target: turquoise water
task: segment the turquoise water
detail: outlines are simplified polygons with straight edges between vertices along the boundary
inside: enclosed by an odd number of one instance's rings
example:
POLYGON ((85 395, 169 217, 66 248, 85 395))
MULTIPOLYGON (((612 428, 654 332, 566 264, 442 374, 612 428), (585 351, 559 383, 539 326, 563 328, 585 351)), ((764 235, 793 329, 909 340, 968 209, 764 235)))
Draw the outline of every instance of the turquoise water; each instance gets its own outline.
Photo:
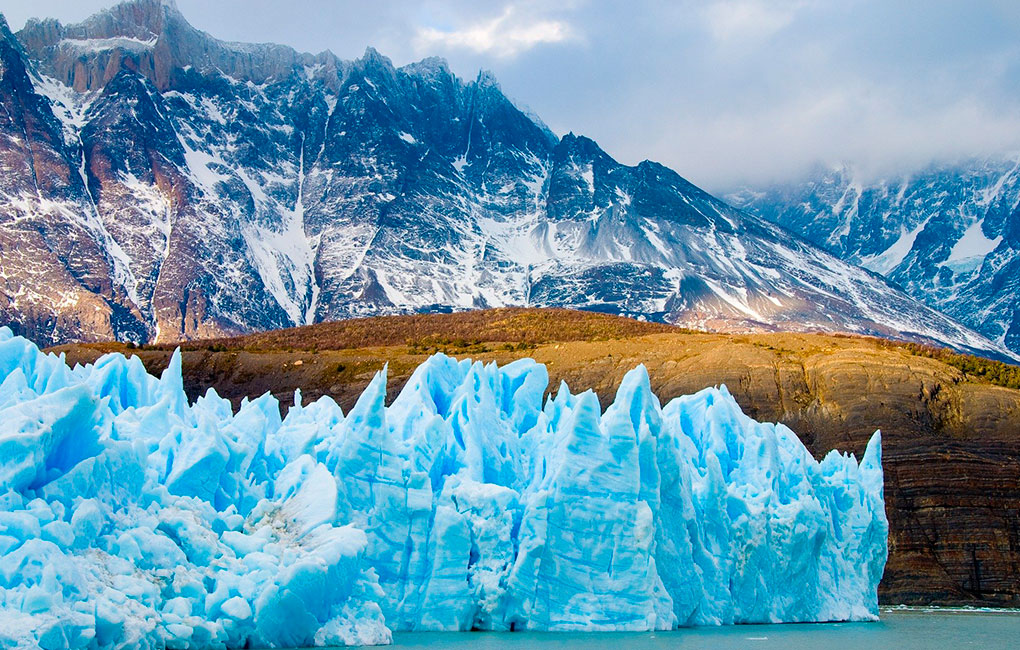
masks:
POLYGON ((865 623, 762 625, 686 629, 669 632, 640 633, 399 633, 394 635, 394 648, 489 650, 544 648, 555 649, 607 648, 611 650, 672 649, 692 650, 771 649, 796 650, 814 648, 829 650, 877 650, 887 648, 899 650, 934 650, 964 648, 1020 649, 1020 612, 988 612, 904 611, 883 611, 879 622, 865 623))

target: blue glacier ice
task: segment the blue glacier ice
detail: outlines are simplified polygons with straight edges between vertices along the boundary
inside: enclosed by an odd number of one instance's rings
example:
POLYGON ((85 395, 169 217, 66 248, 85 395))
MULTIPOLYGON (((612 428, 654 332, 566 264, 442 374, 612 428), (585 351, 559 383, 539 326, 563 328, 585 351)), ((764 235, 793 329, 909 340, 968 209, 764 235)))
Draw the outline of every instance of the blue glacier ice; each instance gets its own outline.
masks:
POLYGON ((388 643, 392 630, 661 630, 680 626, 762 622, 864 620, 877 618, 877 588, 887 556, 880 435, 876 432, 861 461, 834 451, 817 463, 790 429, 747 418, 723 386, 660 404, 641 365, 626 375, 612 404, 603 411, 593 392, 574 394, 563 384, 549 397, 546 367, 527 359, 500 367, 435 355, 422 364, 388 407, 385 371, 379 372, 347 415, 328 397, 292 407, 284 419, 271 395, 244 402, 237 412, 211 389, 192 404, 183 391, 179 353, 159 379, 149 375, 136 357, 108 354, 92 365, 74 367, 0 327, 0 648, 217 648, 388 643))

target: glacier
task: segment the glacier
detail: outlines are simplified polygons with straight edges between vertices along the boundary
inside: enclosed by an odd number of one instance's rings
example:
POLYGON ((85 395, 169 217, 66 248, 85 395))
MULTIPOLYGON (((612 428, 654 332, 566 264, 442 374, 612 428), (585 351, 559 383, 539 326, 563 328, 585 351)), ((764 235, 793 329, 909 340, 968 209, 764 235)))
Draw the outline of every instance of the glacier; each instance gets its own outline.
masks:
POLYGON ((243 402, 237 412, 212 389, 191 404, 184 392, 179 351, 159 378, 149 375, 138 358, 109 353, 92 365, 74 366, 0 327, 0 648, 235 648, 388 643, 394 630, 666 630, 679 626, 877 619, 877 588, 888 555, 880 435, 877 431, 861 459, 833 451, 818 463, 789 428, 746 417, 723 385, 660 404, 641 365, 626 374, 613 402, 603 411, 594 392, 573 394, 564 383, 551 393, 547 368, 527 358, 501 366, 435 355, 420 365, 390 405, 386 405, 386 369, 378 373, 347 415, 329 396, 304 405, 299 395, 284 418, 271 394, 243 402))

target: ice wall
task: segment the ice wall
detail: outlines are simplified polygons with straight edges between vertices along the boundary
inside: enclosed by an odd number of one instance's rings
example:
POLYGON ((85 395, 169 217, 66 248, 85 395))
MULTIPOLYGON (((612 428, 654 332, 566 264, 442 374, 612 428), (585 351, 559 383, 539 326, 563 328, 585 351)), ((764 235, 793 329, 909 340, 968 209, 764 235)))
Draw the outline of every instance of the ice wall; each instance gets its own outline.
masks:
POLYGON ((391 405, 385 406, 385 371, 376 376, 347 416, 329 397, 292 408, 283 420, 271 395, 245 402, 237 413, 212 390, 190 405, 182 389, 179 354, 159 379, 149 376, 138 359, 108 354, 94 365, 73 368, 0 327, 0 647, 227 647, 386 643, 392 630, 649 630, 688 625, 874 619, 887 539, 879 434, 872 439, 862 460, 832 452, 818 464, 786 426, 758 423, 744 415, 723 386, 659 405, 641 365, 626 375, 614 402, 603 412, 594 393, 571 394, 564 384, 547 400, 548 376, 544 366, 525 359, 500 367, 435 355, 420 366, 391 405))

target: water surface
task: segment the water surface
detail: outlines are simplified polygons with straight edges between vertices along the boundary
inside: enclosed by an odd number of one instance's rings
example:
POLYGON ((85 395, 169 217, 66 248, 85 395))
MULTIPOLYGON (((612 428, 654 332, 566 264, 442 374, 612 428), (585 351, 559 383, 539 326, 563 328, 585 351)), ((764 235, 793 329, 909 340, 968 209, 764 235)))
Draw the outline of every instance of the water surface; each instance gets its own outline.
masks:
POLYGON ((612 650, 674 649, 693 650, 767 649, 797 650, 815 648, 830 650, 877 650, 885 648, 900 650, 937 650, 963 648, 1020 648, 1020 612, 941 611, 887 610, 882 612, 880 621, 870 623, 800 624, 733 626, 685 629, 668 632, 644 633, 541 633, 531 632, 509 633, 396 633, 393 648, 444 650, 492 650, 536 648, 562 649, 605 648, 612 650))

